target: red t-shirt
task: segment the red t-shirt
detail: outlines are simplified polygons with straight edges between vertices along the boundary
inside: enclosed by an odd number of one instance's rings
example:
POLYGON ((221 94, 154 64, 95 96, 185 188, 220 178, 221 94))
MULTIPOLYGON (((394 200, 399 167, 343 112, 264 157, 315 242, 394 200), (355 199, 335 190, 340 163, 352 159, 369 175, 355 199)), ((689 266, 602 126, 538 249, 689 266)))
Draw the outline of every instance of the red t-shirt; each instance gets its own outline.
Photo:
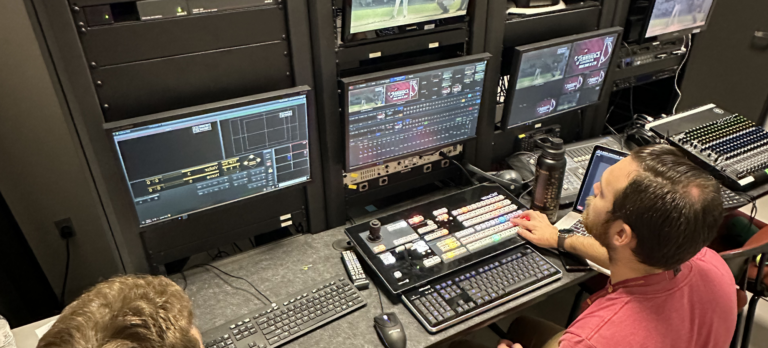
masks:
POLYGON ((566 331, 559 342, 559 348, 676 347, 719 348, 728 347, 735 329, 737 316, 735 282, 731 272, 720 256, 711 249, 705 248, 693 258, 681 266, 678 274, 672 271, 630 279, 614 284, 609 283, 604 289, 589 298, 585 303, 586 309, 566 331))

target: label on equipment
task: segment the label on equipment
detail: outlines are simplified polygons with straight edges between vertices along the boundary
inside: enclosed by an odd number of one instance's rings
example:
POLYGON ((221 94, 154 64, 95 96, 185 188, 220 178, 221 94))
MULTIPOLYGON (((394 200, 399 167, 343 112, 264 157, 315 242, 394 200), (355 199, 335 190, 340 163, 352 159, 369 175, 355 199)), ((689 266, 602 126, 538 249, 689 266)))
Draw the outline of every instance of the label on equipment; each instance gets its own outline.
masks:
POLYGON ((752 176, 748 176, 750 177, 747 177, 738 181, 738 183, 742 186, 746 185, 755 181, 754 177, 752 176))
POLYGON ((281 222, 283 220, 285 220, 291 218, 291 214, 286 214, 281 216, 280 217, 281 222))
POLYGON ((212 130, 212 127, 210 123, 206 123, 208 124, 204 124, 195 126, 192 127, 193 133, 194 134, 212 130))
POLYGON ((288 226, 292 224, 292 221, 287 221, 282 223, 281 222, 281 227, 283 227, 288 226))
POLYGON ((430 43, 429 46, 429 48, 434 48, 439 47, 439 42, 433 42, 435 43, 430 43))
POLYGON ((382 53, 380 52, 369 53, 369 58, 374 58, 381 57, 382 53))

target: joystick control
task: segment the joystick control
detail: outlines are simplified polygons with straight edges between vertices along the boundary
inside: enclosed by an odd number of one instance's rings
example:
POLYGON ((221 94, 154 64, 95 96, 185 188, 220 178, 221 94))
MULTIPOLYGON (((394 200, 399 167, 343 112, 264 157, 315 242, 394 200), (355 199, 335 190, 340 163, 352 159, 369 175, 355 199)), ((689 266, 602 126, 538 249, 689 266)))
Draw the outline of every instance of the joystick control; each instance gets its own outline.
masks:
POLYGON ((381 240, 381 223, 377 220, 372 220, 369 224, 370 228, 369 229, 369 233, 367 237, 368 240, 372 242, 377 242, 381 240))

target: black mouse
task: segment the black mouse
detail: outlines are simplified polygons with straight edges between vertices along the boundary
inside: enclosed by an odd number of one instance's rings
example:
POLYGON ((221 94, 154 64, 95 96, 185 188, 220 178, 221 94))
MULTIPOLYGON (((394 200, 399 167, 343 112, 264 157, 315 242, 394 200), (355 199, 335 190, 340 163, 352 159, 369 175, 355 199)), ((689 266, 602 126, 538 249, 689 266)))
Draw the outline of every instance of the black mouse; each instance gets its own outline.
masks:
POLYGON ((374 317, 374 326, 378 335, 383 342, 385 347, 390 348, 406 348, 406 336, 402 325, 395 313, 385 313, 374 317))

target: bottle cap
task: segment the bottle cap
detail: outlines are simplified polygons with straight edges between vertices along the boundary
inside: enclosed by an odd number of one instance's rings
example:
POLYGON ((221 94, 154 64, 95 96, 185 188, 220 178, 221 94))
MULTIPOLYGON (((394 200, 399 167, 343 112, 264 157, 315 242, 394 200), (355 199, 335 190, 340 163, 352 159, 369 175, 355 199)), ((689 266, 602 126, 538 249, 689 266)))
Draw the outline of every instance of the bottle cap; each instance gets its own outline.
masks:
POLYGON ((542 149, 542 153, 545 157, 557 160, 565 158, 565 152, 562 139, 556 138, 545 137, 541 137, 536 139, 535 145, 542 149))

